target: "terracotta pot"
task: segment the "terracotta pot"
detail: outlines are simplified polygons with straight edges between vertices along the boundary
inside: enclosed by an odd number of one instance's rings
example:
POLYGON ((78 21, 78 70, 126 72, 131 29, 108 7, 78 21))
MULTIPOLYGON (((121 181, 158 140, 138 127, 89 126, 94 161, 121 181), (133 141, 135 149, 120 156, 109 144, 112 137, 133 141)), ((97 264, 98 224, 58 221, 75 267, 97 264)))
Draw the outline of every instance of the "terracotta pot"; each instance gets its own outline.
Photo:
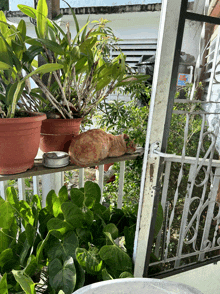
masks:
POLYGON ((82 119, 83 118, 78 118, 74 119, 46 119, 42 124, 41 131, 40 148, 43 152, 58 151, 62 151, 67 152, 71 142, 73 136, 75 136, 79 134, 80 126, 82 119))
POLYGON ((0 119, 0 174, 14 174, 23 172, 33 167, 34 163, 34 159, 36 156, 38 151, 40 139, 40 132, 42 121, 46 119, 46 115, 41 113, 32 113, 30 117, 14 118, 8 118, 0 119))

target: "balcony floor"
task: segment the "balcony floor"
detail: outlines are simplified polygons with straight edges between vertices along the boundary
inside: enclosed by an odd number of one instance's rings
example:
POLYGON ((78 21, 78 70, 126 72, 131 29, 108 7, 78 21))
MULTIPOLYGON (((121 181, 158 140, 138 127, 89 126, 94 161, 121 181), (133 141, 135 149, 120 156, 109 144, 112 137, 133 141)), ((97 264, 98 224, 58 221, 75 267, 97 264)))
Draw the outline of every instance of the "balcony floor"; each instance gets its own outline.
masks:
POLYGON ((211 264, 203 266, 199 268, 182 273, 171 277, 166 278, 164 279, 172 281, 176 282, 180 282, 191 286, 199 290, 204 294, 219 294, 220 292, 220 262, 216 263, 218 264, 211 264))

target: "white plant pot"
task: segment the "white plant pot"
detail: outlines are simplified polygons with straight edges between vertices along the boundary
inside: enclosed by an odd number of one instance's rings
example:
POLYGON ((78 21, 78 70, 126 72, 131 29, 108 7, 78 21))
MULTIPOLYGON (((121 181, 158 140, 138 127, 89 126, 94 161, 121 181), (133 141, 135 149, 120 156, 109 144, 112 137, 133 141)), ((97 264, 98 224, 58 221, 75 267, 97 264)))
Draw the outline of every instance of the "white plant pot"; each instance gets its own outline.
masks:
POLYGON ((81 288, 74 292, 73 294, 116 294, 114 293, 121 294, 163 294, 168 293, 195 294, 203 294, 200 291, 190 286, 180 283, 163 280, 147 278, 125 278, 123 279, 117 279, 104 281, 92 284, 81 288))

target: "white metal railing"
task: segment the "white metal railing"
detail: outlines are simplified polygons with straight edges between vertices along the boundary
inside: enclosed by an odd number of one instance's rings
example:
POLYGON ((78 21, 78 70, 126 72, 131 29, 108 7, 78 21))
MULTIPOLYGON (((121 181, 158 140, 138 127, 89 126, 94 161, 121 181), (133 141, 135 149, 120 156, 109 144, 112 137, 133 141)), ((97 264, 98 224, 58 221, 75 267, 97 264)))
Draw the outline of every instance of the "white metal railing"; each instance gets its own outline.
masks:
MULTIPOLYGON (((50 190, 55 190, 56 193, 58 193, 60 188, 64 185, 64 172, 65 171, 61 172, 39 176, 33 176, 33 182, 31 190, 33 190, 33 194, 42 194, 42 206, 45 207, 46 203, 46 196, 50 190), (40 186, 42 191, 40 193, 40 186)), ((119 188, 118 195, 118 207, 122 208, 123 191, 124 181, 125 161, 121 161, 120 164, 119 188)), ((18 178, 17 182, 16 187, 18 191, 19 200, 26 200, 26 194, 27 188, 25 184, 25 178, 18 178)), ((103 194, 104 180, 104 165, 99 165, 98 169, 99 171, 99 177, 97 181, 99 185, 101 190, 101 194, 103 194)), ((7 181, 0 181, 0 196, 5 199, 5 191, 7 187, 7 181)), ((84 186, 84 167, 79 170, 79 188, 84 186)))
MULTIPOLYGON (((64 185, 64 176, 65 171, 72 171, 79 170, 78 175, 78 184, 79 188, 84 186, 85 176, 85 169, 72 165, 57 169, 50 169, 43 167, 42 163, 42 159, 36 159, 34 167, 32 169, 20 174, 14 175, 0 175, 0 196, 4 199, 6 198, 5 191, 8 185, 8 180, 17 179, 16 186, 18 190, 19 198, 21 200, 26 200, 26 192, 29 190, 33 191, 33 194, 37 194, 42 196, 42 204, 44 208, 46 201, 46 197, 49 191, 53 189, 57 194, 60 188, 64 185), (31 189, 25 185, 25 179, 32 177, 31 189)), ((125 167, 125 160, 133 160, 137 157, 143 155, 143 148, 137 148, 137 151, 133 154, 126 154, 122 156, 113 158, 108 158, 102 161, 98 166, 98 177, 96 181, 99 185, 101 190, 101 194, 103 194, 104 182, 104 164, 109 163, 120 162, 120 173, 119 177, 118 198, 118 208, 122 208, 123 198, 124 177, 125 167)), ((103 198, 100 200, 103 201, 103 198)))
POLYGON ((177 268, 180 266, 181 260, 195 256, 197 256, 199 262, 206 259, 206 254, 220 249, 219 225, 220 221, 220 203, 216 202, 216 198, 219 186, 220 172, 220 161, 200 158, 196 165, 196 158, 192 157, 185 157, 184 162, 181 156, 174 155, 164 159, 165 163, 163 186, 161 198, 161 203, 164 213, 164 225, 157 237, 154 252, 159 260, 150 264, 150 266, 161 264, 165 264, 171 262, 175 262, 173 267, 177 268), (181 217, 180 225, 176 234, 177 247, 173 250, 170 246, 174 234, 173 229, 173 223, 176 217, 176 203, 180 196, 178 189, 181 179, 178 181, 176 191, 171 198, 168 190, 171 184, 170 173, 171 175, 172 166, 177 163, 187 165, 189 165, 189 170, 187 183, 185 191, 185 196, 183 200, 183 206, 180 213, 181 217), (195 179, 198 174, 198 166, 200 166, 200 171, 204 166, 207 170, 208 177, 205 176, 203 183, 196 184, 197 188, 201 184, 201 195, 198 194, 194 195, 193 190, 195 186, 195 179), (194 201, 198 201, 198 204, 193 212, 191 211, 190 207, 194 201), (183 247, 188 245, 191 245, 191 250, 186 252, 183 247), (202 215, 206 217, 202 226, 201 219, 202 215), (213 172, 209 172, 210 163, 213 170, 213 172), (188 234, 191 229, 193 234, 188 234))

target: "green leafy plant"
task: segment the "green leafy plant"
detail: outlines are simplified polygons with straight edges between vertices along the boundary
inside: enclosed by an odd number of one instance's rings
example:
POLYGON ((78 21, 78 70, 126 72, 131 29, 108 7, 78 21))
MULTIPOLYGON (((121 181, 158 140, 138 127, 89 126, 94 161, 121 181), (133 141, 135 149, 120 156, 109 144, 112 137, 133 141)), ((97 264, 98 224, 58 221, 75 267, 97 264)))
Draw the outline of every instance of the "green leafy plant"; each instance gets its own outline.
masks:
POLYGON ((132 261, 127 252, 116 244, 114 240, 125 234, 125 240, 129 240, 129 227, 134 225, 135 218, 127 216, 120 210, 112 210, 100 204, 101 193, 98 185, 92 182, 86 182, 84 188, 78 189, 72 188, 69 195, 65 185, 61 188, 57 196, 53 190, 47 194, 45 209, 41 207, 40 197, 33 195, 31 202, 19 201, 14 187, 8 187, 6 191, 6 200, 0 199, 0 270, 1 276, 0 285, 1 293, 25 293, 29 294, 40 293, 48 293, 55 294, 62 290, 66 294, 70 294, 77 289, 92 282, 108 279, 132 276, 133 268, 132 261))
POLYGON ((43 65, 34 69, 33 66, 33 56, 30 56, 30 52, 26 47, 26 26, 23 20, 20 21, 17 28, 7 22, 3 11, 0 11, 0 118, 13 118, 15 115, 15 111, 19 108, 30 111, 37 110, 34 106, 33 101, 35 95, 34 91, 30 89, 29 82, 29 78, 34 75, 39 76, 42 74, 50 72, 53 70, 57 70, 63 67, 61 64, 43 65))
POLYGON ((122 53, 112 60, 109 55, 109 50, 117 40, 111 29, 105 25, 109 22, 104 19, 92 22, 92 27, 89 29, 89 20, 80 30, 78 22, 73 10, 72 13, 77 33, 72 39, 69 26, 68 24, 66 34, 56 22, 48 19, 48 9, 46 0, 38 0, 37 10, 25 5, 18 5, 19 9, 28 16, 36 19, 36 29, 37 39, 29 38, 25 41, 31 45, 29 49, 30 55, 34 56, 41 55, 45 61, 47 65, 57 63, 62 65, 62 70, 54 71, 49 75, 47 86, 40 80, 42 79, 33 74, 32 78, 46 98, 43 104, 44 109, 51 111, 53 107, 59 114, 63 118, 85 117, 93 112, 97 105, 117 88, 122 85, 137 83, 147 76, 133 75, 127 73, 127 67, 125 61, 125 57, 122 53))

